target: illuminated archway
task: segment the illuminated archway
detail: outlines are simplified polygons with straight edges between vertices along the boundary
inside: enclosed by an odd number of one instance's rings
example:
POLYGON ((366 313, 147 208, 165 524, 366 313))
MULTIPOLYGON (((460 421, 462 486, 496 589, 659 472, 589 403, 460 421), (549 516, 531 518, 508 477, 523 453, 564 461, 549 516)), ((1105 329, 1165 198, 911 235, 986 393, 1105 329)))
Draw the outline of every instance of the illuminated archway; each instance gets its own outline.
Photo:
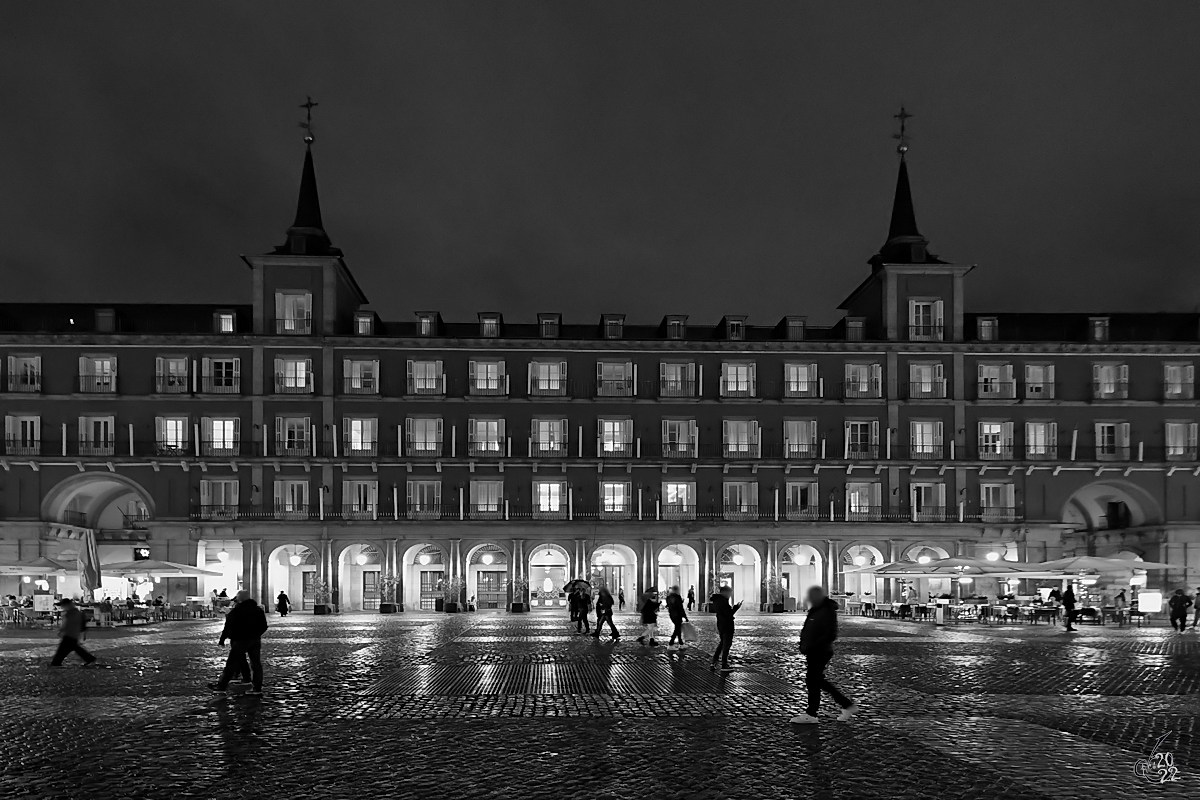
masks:
POLYGON ((785 609, 790 611, 803 607, 807 591, 813 586, 824 586, 824 560, 819 550, 814 546, 803 543, 795 543, 780 550, 780 563, 779 567, 780 577, 783 587, 785 609))
POLYGON ((567 549, 555 543, 539 543, 530 550, 527 573, 529 584, 530 606, 535 609, 565 608, 568 602, 563 589, 571 573, 571 558, 567 549))
POLYGON ((319 573, 320 551, 315 547, 302 544, 286 544, 275 547, 267 557, 268 606, 273 607, 280 592, 286 593, 293 608, 297 610, 311 610, 314 604, 319 573))
MULTIPOLYGON (((702 592, 701 569, 701 558, 693 547, 685 543, 672 543, 661 549, 657 554, 658 570, 656 585, 664 596, 671 586, 676 585, 680 587, 680 592, 686 600, 690 588, 695 592, 702 592)), ((704 598, 697 597, 697 602, 704 603, 704 598)))
POLYGON ((851 571, 863 567, 882 566, 886 561, 881 550, 873 545, 865 543, 857 543, 846 546, 841 552, 841 584, 843 592, 854 599, 866 602, 875 602, 879 594, 877 590, 878 582, 874 573, 851 571))
POLYGON ((730 543, 716 550, 718 555, 717 588, 728 585, 732 587, 733 603, 743 603, 744 610, 761 610, 762 582, 762 558, 757 548, 747 543, 730 543))
POLYGON ((338 607, 340 611, 377 611, 380 603, 380 579, 383 573, 384 565, 383 553, 379 545, 368 543, 356 543, 344 547, 337 556, 336 568, 338 572, 338 607))
POLYGON ((443 546, 430 541, 411 544, 401 556, 401 569, 403 576, 403 608, 410 610, 433 611, 437 609, 437 601, 443 598, 443 583, 447 575, 449 561, 447 552, 443 546))
POLYGON ((1156 499, 1143 489, 1127 481, 1119 480, 1099 480, 1091 483, 1075 491, 1063 506, 1060 518, 1078 529, 1092 531, 1127 528, 1158 524, 1163 521, 1161 509, 1156 499))
POLYGON ((475 597, 475 607, 481 610, 506 608, 510 602, 508 595, 508 568, 510 564, 510 554, 508 548, 496 542, 483 542, 472 547, 465 553, 465 592, 469 602, 471 597, 475 597))
POLYGON ((47 493, 41 505, 42 519, 91 528, 119 530, 128 528, 138 521, 153 519, 155 515, 155 505, 152 497, 140 484, 124 476, 109 472, 90 472, 75 475, 62 480, 47 493))

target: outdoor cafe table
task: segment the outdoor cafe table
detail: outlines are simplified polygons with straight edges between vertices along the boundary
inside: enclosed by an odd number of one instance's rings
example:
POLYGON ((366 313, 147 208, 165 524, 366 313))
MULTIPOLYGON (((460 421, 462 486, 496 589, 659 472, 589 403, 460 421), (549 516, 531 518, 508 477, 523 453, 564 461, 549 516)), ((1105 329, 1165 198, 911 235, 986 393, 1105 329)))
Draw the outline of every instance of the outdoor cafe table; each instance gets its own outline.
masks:
POLYGON ((1060 614, 1060 608, 1053 606, 1025 606, 1020 608, 1020 613, 1030 622, 1036 624, 1040 618, 1046 618, 1049 623, 1057 624, 1060 614))

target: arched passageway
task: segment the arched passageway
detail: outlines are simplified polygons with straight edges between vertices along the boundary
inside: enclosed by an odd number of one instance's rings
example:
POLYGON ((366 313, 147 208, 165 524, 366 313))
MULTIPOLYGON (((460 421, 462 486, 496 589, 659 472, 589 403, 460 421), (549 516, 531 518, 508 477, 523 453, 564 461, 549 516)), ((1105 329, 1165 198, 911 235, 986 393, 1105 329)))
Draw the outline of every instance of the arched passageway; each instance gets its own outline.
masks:
POLYGON ((311 610, 316 599, 319 569, 319 550, 302 544, 288 544, 279 546, 272 550, 267 560, 267 578, 268 582, 267 605, 273 606, 275 599, 281 591, 286 592, 293 608, 297 610, 311 610))
POLYGON ((530 604, 531 609, 542 609, 565 608, 568 603, 563 588, 570 576, 570 557, 568 551, 562 546, 551 543, 540 543, 530 551, 528 573, 530 604))
POLYGON ((64 479, 48 492, 42 502, 41 511, 43 519, 96 529, 119 530, 132 528, 137 522, 154 519, 155 505, 149 493, 135 481, 118 474, 94 472, 78 474, 64 479))

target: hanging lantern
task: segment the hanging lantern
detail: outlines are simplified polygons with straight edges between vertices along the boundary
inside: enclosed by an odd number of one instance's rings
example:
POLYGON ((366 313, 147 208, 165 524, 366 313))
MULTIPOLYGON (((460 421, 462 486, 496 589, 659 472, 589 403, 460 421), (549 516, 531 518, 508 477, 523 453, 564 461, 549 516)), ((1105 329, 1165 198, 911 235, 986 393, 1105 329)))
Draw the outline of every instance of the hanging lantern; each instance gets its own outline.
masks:
POLYGON ((481 557, 481 562, 485 565, 491 565, 494 559, 491 553, 484 553, 481 557))

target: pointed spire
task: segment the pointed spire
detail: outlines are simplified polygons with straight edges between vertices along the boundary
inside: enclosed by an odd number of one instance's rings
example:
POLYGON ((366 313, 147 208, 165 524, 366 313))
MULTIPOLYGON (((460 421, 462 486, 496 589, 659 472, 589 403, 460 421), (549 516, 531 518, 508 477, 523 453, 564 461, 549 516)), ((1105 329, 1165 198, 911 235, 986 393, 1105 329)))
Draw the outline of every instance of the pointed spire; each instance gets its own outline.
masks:
POLYGON ((340 256, 342 251, 331 246, 330 240, 323 227, 312 150, 314 138, 311 112, 317 104, 310 99, 299 107, 306 109, 306 121, 298 123, 305 131, 306 150, 303 165, 295 219, 292 226, 288 229, 286 243, 275 248, 275 254, 334 256, 340 256))
POLYGON ((303 166, 296 215, 292 228, 309 228, 323 231, 319 200, 312 154, 310 145, 306 150, 303 166))
POLYGON ((920 237, 915 218, 907 165, 905 158, 901 155, 899 171, 889 229, 888 240, 890 241, 899 237, 920 237))
POLYGON ((919 232, 916 221, 906 157, 909 147, 909 139, 906 128, 906 120, 912 117, 903 107, 895 117, 900 120, 900 131, 892 136, 899 141, 896 150, 900 157, 899 169, 887 240, 878 254, 872 257, 870 262, 876 270, 885 263, 898 264, 934 264, 945 263, 927 251, 928 241, 919 232))

